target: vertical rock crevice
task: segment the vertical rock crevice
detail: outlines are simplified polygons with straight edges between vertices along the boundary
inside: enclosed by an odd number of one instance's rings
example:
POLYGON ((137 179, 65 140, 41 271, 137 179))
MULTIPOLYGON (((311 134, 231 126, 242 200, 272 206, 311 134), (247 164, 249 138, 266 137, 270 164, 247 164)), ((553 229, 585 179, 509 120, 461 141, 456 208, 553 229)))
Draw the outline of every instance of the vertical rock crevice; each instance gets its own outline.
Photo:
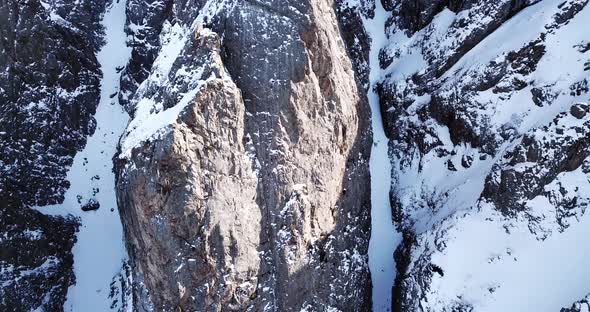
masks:
POLYGON ((108 1, 46 1, 33 0, 23 1, 9 0, 0 2, 0 235, 0 311, 27 311, 37 309, 57 311, 62 309, 69 288, 75 281, 71 248, 76 240, 75 234, 79 227, 79 220, 71 216, 61 217, 46 215, 34 210, 33 207, 63 203, 66 190, 71 186, 66 176, 76 154, 86 145, 88 137, 95 131, 96 123, 94 117, 100 96, 100 81, 102 74, 95 54, 103 44, 103 31, 100 20, 108 1))

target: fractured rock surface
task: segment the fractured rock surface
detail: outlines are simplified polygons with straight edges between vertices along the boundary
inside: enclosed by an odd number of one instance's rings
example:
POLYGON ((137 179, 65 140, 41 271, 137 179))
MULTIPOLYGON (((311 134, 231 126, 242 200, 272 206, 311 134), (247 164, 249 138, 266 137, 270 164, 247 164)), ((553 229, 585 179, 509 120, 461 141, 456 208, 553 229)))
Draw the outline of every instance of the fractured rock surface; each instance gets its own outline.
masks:
POLYGON ((135 295, 139 310, 148 309, 147 302, 156 309, 213 310, 313 311, 356 307, 366 311, 370 306, 370 279, 367 264, 370 204, 369 199, 368 158, 370 137, 365 91, 359 85, 340 34, 338 21, 332 3, 328 1, 293 2, 288 5, 271 2, 246 1, 230 6, 208 2, 198 16, 181 14, 180 5, 174 4, 172 10, 176 23, 165 20, 161 52, 151 66, 151 73, 138 88, 130 103, 135 116, 121 142, 121 154, 118 160, 118 197, 137 284, 135 295), (148 122, 161 122, 172 109, 180 113, 156 130, 145 127, 148 122))
POLYGON ((79 222, 72 218, 47 216, 32 210, 31 206, 61 203, 69 183, 65 177, 76 152, 84 147, 87 136, 93 133, 95 128, 94 115, 99 99, 101 73, 95 55, 102 42, 102 30, 99 23, 106 1, 50 1, 10 1, 0 1, 0 134, 0 286, 0 311, 30 311, 38 308, 56 312, 62 309, 68 288, 75 280, 72 269, 72 248, 79 222))
POLYGON ((586 36, 581 29, 590 11, 585 0, 564 1, 389 1, 383 6, 392 14, 385 28, 390 40, 380 54, 384 76, 378 89, 392 154, 393 176, 391 198, 395 221, 405 237, 395 256, 398 273, 393 293, 394 311, 480 311, 552 309, 557 310, 587 293, 586 274, 574 277, 560 272, 560 261, 549 255, 560 254, 567 258, 568 266, 583 272, 587 271, 577 242, 584 237, 589 176, 587 166, 590 147, 587 112, 588 105, 586 36), (553 285, 561 278, 568 286, 556 291, 553 285), (513 296, 533 296, 525 303, 513 296))

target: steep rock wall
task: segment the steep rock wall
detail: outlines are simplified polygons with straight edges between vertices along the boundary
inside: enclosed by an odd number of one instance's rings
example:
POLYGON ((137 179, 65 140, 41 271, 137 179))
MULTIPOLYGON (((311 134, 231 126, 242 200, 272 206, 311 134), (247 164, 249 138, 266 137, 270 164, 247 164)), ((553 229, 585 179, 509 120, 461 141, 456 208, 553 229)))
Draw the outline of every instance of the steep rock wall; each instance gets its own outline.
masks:
POLYGON ((72 217, 56 217, 44 215, 30 207, 61 203, 70 184, 66 175, 76 153, 84 147, 88 136, 94 132, 96 125, 93 115, 99 102, 101 72, 95 55, 103 41, 102 28, 99 23, 107 1, 27 1, 0 1, 0 238, 0 311, 29 311, 37 308, 52 311, 61 311, 69 286, 75 282, 72 266, 73 260, 71 252, 79 222, 72 217))
POLYGON ((368 308, 370 303, 370 281, 366 258, 369 232, 369 201, 368 156, 369 148, 368 111, 363 89, 358 87, 352 65, 342 41, 333 5, 330 1, 294 2, 289 5, 251 1, 232 3, 209 1, 195 20, 164 27, 165 35, 177 31, 180 49, 172 57, 174 64, 169 68, 161 61, 167 56, 160 54, 156 59, 150 76, 140 86, 131 103, 135 116, 122 140, 122 152, 118 162, 118 197, 137 283, 136 302, 151 302, 156 309, 287 311, 368 308), (142 123, 178 109, 179 114, 153 133, 145 134, 142 123))

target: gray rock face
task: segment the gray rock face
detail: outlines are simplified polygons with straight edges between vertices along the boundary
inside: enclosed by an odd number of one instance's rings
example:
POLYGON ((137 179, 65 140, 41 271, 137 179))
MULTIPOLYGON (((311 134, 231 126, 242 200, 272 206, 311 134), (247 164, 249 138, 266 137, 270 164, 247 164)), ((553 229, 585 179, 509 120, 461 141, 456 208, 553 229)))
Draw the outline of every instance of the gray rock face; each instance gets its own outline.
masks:
MULTIPOLYGON (((391 1, 383 5, 393 13, 386 26, 390 41, 380 52, 381 65, 386 75, 378 88, 387 132, 390 139, 394 178, 391 195, 395 222, 404 234, 404 240, 395 254, 398 273, 393 295, 395 311, 473 311, 500 308, 510 293, 527 292, 512 286, 517 283, 495 269, 517 267, 527 260, 527 245, 540 254, 550 251, 555 241, 564 240, 560 245, 575 248, 570 228, 583 220, 588 198, 583 191, 590 180, 587 167, 590 145, 588 133, 588 102, 587 74, 584 65, 588 57, 580 27, 588 11, 588 0, 554 3, 547 1, 391 1), (571 62, 559 61, 553 57, 571 52, 571 62), (574 34, 565 41, 561 41, 565 33, 574 34), (544 79, 550 72, 558 78, 544 79), (510 31, 523 26, 519 34, 510 31), (536 245, 536 240, 548 243, 536 245)), ((539 260, 538 270, 555 270, 542 267, 548 263, 539 260)))
POLYGON ((0 180, 0 188, 5 196, 19 198, 24 204, 39 205, 53 204, 63 200, 63 194, 69 185, 64 176, 76 151, 83 147, 87 136, 94 131, 95 123, 92 117, 98 104, 100 71, 94 54, 101 41, 101 31, 98 22, 105 3, 99 2, 91 6, 82 2, 78 6, 60 2, 44 7, 40 1, 28 1, 24 3, 9 1, 2 4, 2 23, 0 27, 4 37, 0 44, 0 48, 3 52, 0 58, 0 65, 3 69, 0 85, 1 116, 0 121, 0 148, 3 152, 0 164, 3 174, 0 180))
MULTIPOLYGON (((137 273, 143 280, 156 310, 170 310, 176 307, 204 311, 213 306, 225 306, 237 309, 248 303, 256 293, 259 267, 258 251, 259 241, 257 226, 260 222, 260 214, 255 202, 256 179, 244 154, 244 147, 240 139, 243 130, 243 108, 238 89, 219 79, 205 85, 206 91, 194 98, 194 102, 204 104, 189 108, 170 132, 158 141, 145 146, 133 157, 133 164, 140 170, 130 170, 125 172, 119 185, 120 205, 124 212, 122 216, 137 273), (214 128, 210 128, 218 123, 220 127, 214 128)), ((141 298, 137 303, 144 302, 145 298, 141 298)))
POLYGON ((119 101, 131 114, 133 110, 129 105, 130 98, 135 92, 140 83, 144 81, 148 76, 152 65, 157 55, 159 44, 159 35, 162 30, 163 22, 171 15, 172 1, 153 0, 148 2, 144 1, 128 0, 126 7, 127 24, 126 32, 129 37, 128 42, 128 46, 132 47, 132 53, 131 58, 121 75, 119 101))
MULTIPOLYGON (((211 304, 240 306, 255 290, 258 267, 258 233, 252 229, 260 223, 260 214, 255 204, 256 179, 246 157, 243 142, 244 107, 239 91, 231 81, 221 77, 224 72, 219 55, 220 43, 217 35, 208 32, 190 40, 182 66, 197 68, 207 67, 202 77, 211 79, 200 87, 202 91, 194 97, 179 119, 165 135, 134 150, 130 161, 120 169, 118 187, 119 203, 136 274, 141 277, 156 309, 170 310, 180 306, 184 309, 205 311, 211 304)), ((137 308, 142 310, 142 302, 150 302, 137 293, 137 308)))
POLYGON ((102 43, 102 30, 98 23, 105 8, 105 1, 9 1, 0 1, 0 114, 0 286, 0 311, 30 311, 38 308, 47 311, 58 311, 62 309, 68 287, 74 283, 71 250, 79 222, 71 218, 49 217, 30 209, 31 206, 53 204, 63 201, 64 192, 69 186, 66 174, 76 152, 85 146, 87 136, 94 132, 95 124, 93 117, 99 98, 99 82, 101 74, 94 54, 102 43))
POLYGON ((358 86, 354 71, 341 37, 333 3, 325 1, 283 3, 248 1, 229 6, 208 4, 197 17, 178 15, 179 26, 180 49, 165 77, 161 77, 165 64, 155 61, 151 74, 142 84, 131 101, 136 117, 121 142, 122 152, 119 158, 117 191, 136 282, 135 294, 138 310, 153 308, 157 310, 188 310, 309 311, 369 309, 371 292, 367 260, 370 208, 368 166, 369 146, 368 109, 363 89, 358 86), (181 113, 154 135, 142 138, 141 119, 160 116, 163 107, 181 113), (195 17, 205 25, 192 24, 195 17))
POLYGON ((335 1, 335 8, 340 25, 341 35, 348 49, 349 55, 359 81, 368 89, 369 69, 368 59, 370 40, 369 36, 364 29, 363 18, 373 18, 374 14, 375 4, 373 0, 361 0, 355 5, 351 5, 351 3, 345 0, 335 1))
POLYGON ((27 208, 3 201, 0 211, 0 263, 0 310, 5 311, 30 311, 41 307, 48 311, 61 311, 68 288, 76 280, 72 270, 73 260, 71 249, 74 243, 74 235, 78 228, 78 223, 71 219, 47 216, 27 208))

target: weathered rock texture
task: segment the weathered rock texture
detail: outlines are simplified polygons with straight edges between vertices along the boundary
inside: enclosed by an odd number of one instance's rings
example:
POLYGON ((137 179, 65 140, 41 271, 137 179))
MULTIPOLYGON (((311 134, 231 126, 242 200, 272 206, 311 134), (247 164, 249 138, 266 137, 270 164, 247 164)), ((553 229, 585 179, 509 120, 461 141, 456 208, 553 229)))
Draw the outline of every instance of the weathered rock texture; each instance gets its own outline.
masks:
POLYGON ((47 311, 61 311, 68 288, 76 280, 72 270, 73 260, 71 249, 75 241, 74 235, 78 227, 76 220, 58 217, 50 217, 33 210, 25 208, 14 203, 1 202, 0 217, 0 283, 0 311, 30 311, 41 307, 47 311))
MULTIPOLYGON (((516 270, 532 256, 527 252, 549 253, 555 241, 563 240, 560 245, 567 254, 576 248, 568 229, 582 220, 589 200, 585 191, 590 179, 587 167, 590 145, 588 133, 588 73, 585 67, 588 57, 582 23, 590 13, 587 0, 553 1, 384 1, 384 7, 392 13, 385 27, 390 40, 380 52, 381 67, 385 75, 378 89, 394 167, 391 199, 395 222, 405 238, 395 255, 398 272, 395 288, 393 310, 398 311, 477 311, 481 309, 499 310, 511 293, 527 294, 527 287, 514 287, 520 277, 503 275, 508 270, 516 270), (545 246, 535 241, 550 241, 545 246)), ((537 261, 538 271, 560 271, 554 263, 537 261)), ((551 289, 550 283, 546 283, 537 293, 551 289)), ((519 303, 515 302, 511 309, 518 310, 519 303)))
MULTIPOLYGON (((135 92, 140 83, 144 81, 149 75, 151 66, 157 56, 159 45, 159 37, 164 21, 170 16, 173 1, 169 0, 164 1, 160 0, 145 1, 127 0, 126 11, 127 21, 125 30, 128 36, 128 44, 132 49, 131 59, 121 74, 119 98, 119 103, 132 113, 132 109, 129 105, 130 98, 135 92)), ((198 11, 198 7, 192 8, 198 11)))
MULTIPOLYGON (((393 294, 393 311, 499 311, 544 304, 561 311, 586 311, 588 305, 587 290, 574 287, 590 280, 583 252, 590 252, 584 241, 590 195, 590 114, 589 97, 590 45, 586 30, 590 14, 589 0, 434 0, 353 0, 127 0, 127 34, 132 57, 121 71, 119 98, 132 117, 114 161, 117 175, 117 197, 129 252, 135 310, 146 311, 370 311, 371 286, 367 260, 370 202, 368 160, 370 148, 369 108, 364 97, 368 87, 370 35, 363 28, 363 19, 389 14, 382 31, 388 36, 378 56, 382 80, 377 87, 393 165, 391 197, 395 224, 404 236, 395 256, 398 272, 393 294), (509 299, 520 293, 538 297, 527 302, 509 299), (536 283, 532 294, 514 281, 536 283), (577 267, 577 274, 561 274, 560 268, 577 267), (571 297, 554 298, 553 293, 567 289, 571 297), (545 274, 526 275, 532 266, 545 274), (550 283, 566 276, 567 283, 550 283)), ((74 281, 71 250, 78 221, 42 215, 29 207, 60 203, 69 184, 65 177, 73 158, 94 131, 101 73, 95 55, 103 36, 99 21, 108 1, 0 0, 0 243, 0 311, 62 310, 67 289, 74 281)), ((98 203, 90 202, 84 209, 97 209, 98 203)), ((111 297, 121 296, 115 286, 111 297)))
MULTIPOLYGON (((335 308, 345 311, 370 309, 370 279, 367 264, 370 207, 368 165, 370 138, 367 103, 342 40, 332 1, 257 2, 248 1, 227 5, 210 1, 197 16, 180 15, 180 4, 173 4, 171 17, 162 35, 170 36, 168 29, 177 29, 182 47, 170 69, 157 56, 150 75, 139 87, 130 104, 135 117, 121 143, 122 151, 118 161, 118 197, 135 276, 137 309, 146 310, 148 301, 158 310, 326 311, 335 308), (162 115, 164 108, 181 112, 171 123, 149 137, 142 136, 140 119, 162 115)), ((170 51, 164 43, 161 51, 170 51)))
POLYGON ((31 0, 23 2, 11 1, 2 3, 0 8, 2 16, 0 28, 3 38, 0 42, 0 66, 3 70, 0 74, 0 149, 2 150, 0 188, 6 196, 20 199, 24 204, 39 205, 54 204, 63 201, 63 195, 69 184, 65 176, 76 152, 84 146, 87 136, 94 132, 95 122, 92 116, 98 104, 100 72, 95 53, 101 42, 101 29, 98 23, 105 6, 104 2, 71 4, 58 2, 44 7, 40 1, 31 0))
POLYGON ((87 136, 94 132, 95 122, 93 118, 99 98, 100 71, 95 54, 102 42, 102 30, 99 23, 106 1, 9 1, 0 1, 0 298, 0 311, 30 311, 38 308, 47 311, 61 311, 68 287, 74 282, 71 250, 78 225, 74 219, 45 216, 30 209, 31 206, 61 203, 68 184, 66 174, 76 152, 84 147, 87 136))

